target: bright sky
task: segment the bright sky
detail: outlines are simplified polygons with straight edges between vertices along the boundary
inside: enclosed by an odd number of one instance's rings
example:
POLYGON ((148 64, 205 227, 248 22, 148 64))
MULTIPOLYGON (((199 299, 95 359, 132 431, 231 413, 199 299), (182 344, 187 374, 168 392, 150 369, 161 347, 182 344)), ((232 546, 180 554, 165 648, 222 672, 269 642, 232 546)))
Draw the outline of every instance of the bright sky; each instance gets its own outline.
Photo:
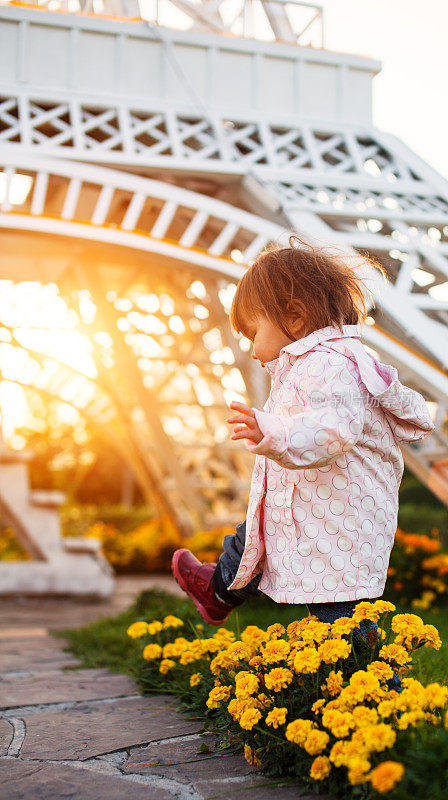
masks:
POLYGON ((374 80, 374 122, 379 128, 396 135, 448 179, 448 110, 446 101, 448 68, 448 3, 443 0, 315 0, 325 8, 326 46, 330 49, 368 55, 383 61, 383 70, 374 80))

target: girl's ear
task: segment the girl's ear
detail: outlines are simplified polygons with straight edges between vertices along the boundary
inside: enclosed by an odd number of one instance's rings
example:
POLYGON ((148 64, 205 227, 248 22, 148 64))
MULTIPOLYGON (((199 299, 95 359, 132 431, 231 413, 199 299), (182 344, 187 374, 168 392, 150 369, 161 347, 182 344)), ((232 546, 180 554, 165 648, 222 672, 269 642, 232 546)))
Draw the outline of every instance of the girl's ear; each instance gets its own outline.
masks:
POLYGON ((304 321, 305 310, 302 303, 298 299, 294 299, 287 302, 286 309, 290 319, 290 327, 298 339, 304 327, 304 321))

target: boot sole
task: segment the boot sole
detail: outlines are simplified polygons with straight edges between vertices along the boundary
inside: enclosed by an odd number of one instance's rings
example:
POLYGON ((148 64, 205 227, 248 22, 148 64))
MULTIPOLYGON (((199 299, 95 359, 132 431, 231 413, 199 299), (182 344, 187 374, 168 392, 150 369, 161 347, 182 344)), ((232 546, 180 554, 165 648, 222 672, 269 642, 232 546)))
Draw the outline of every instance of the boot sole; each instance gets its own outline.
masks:
POLYGON ((190 552, 186 549, 180 549, 175 552, 173 556, 171 566, 174 577, 181 589, 188 595, 195 605, 201 616, 206 623, 216 626, 218 626, 225 622, 230 613, 218 620, 211 617, 206 609, 188 588, 186 583, 180 573, 178 566, 178 562, 183 553, 190 552))

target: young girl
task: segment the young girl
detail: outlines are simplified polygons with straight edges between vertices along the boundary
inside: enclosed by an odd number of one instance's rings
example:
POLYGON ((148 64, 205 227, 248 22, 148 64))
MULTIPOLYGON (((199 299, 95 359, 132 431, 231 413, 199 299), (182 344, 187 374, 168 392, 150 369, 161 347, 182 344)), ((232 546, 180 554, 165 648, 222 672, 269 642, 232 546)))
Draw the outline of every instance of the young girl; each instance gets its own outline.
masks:
POLYGON ((234 606, 257 594, 264 593, 279 603, 305 604, 321 621, 332 622, 340 616, 352 616, 356 602, 378 599, 383 593, 397 523, 398 493, 404 466, 399 444, 424 438, 435 428, 422 395, 400 383, 395 368, 377 361, 361 344, 360 322, 366 319, 364 284, 347 261, 291 237, 289 248, 264 251, 239 281, 231 311, 232 326, 253 341, 253 355, 271 375, 271 391, 263 411, 234 401, 229 405, 236 413, 227 421, 235 426, 232 440, 243 440, 255 457, 246 521, 224 540, 224 551, 217 565, 201 564, 187 549, 177 550, 173 558, 173 573, 180 586, 192 598, 205 621, 218 625, 223 623, 234 606))

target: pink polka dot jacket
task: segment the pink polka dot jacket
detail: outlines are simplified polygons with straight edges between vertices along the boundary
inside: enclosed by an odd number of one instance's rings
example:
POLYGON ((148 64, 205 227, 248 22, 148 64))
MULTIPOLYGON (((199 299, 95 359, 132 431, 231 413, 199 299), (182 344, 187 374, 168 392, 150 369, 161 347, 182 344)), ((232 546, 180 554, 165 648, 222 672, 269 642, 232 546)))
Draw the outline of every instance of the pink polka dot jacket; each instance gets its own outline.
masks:
POLYGON ((377 361, 362 345, 360 325, 321 328, 281 349, 279 357, 264 365, 272 379, 271 391, 263 411, 254 410, 263 438, 258 445, 244 439, 246 445, 256 456, 252 477, 246 521, 246 542, 239 568, 229 589, 240 589, 262 571, 260 590, 278 602, 291 603, 335 602, 380 597, 384 591, 390 554, 397 525, 398 493, 404 466, 399 443, 419 440, 431 433, 434 427, 423 396, 400 382, 394 367, 377 361))

